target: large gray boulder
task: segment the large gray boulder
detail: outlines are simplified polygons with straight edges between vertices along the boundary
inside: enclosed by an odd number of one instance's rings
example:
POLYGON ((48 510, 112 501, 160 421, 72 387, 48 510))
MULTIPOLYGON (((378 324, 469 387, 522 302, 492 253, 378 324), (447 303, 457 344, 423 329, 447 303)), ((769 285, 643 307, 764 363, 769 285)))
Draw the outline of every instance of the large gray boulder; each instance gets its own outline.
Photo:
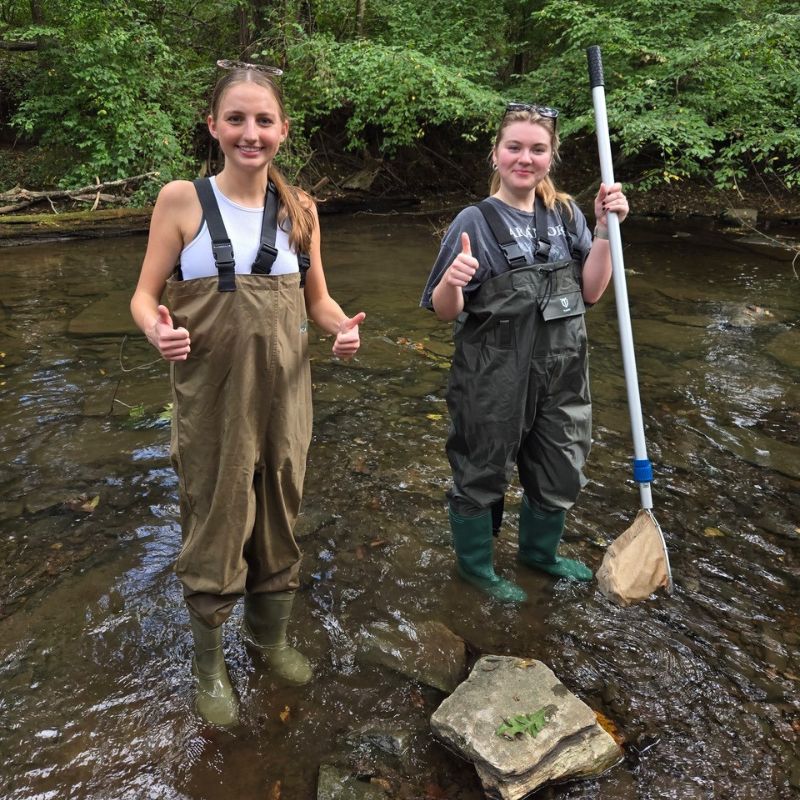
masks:
POLYGON ((611 736, 599 725, 593 711, 565 687, 545 664, 535 660, 489 655, 478 660, 469 676, 438 708, 430 720, 434 734, 452 750, 473 763, 489 797, 505 800, 519 800, 548 782, 592 777, 603 773, 622 758, 622 751, 611 736), (527 732, 514 736, 498 735, 498 728, 517 717, 531 718, 544 710, 546 722, 534 736, 527 732))

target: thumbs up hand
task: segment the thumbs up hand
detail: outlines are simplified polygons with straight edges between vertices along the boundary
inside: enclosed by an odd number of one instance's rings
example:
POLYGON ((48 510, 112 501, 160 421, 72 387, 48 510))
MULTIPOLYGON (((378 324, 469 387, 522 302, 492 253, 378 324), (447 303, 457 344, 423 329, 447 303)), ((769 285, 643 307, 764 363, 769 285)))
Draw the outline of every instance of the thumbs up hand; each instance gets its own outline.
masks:
POLYGON ((157 316, 152 326, 147 329, 146 334, 149 341, 160 353, 165 360, 172 361, 186 360, 190 351, 190 337, 188 332, 184 327, 174 328, 172 319, 166 306, 160 304, 157 308, 157 316))
POLYGON ((353 317, 343 319, 339 324, 339 328, 334 341, 332 350, 334 355, 339 358, 350 358, 356 353, 360 346, 359 327, 360 323, 363 322, 366 316, 364 312, 360 312, 353 317))
POLYGON ((444 281, 451 286, 462 287, 466 286, 471 280, 478 268, 479 262, 472 256, 471 245, 469 236, 466 232, 462 232, 461 237, 461 242, 462 248, 460 252, 446 271, 444 277, 444 281))

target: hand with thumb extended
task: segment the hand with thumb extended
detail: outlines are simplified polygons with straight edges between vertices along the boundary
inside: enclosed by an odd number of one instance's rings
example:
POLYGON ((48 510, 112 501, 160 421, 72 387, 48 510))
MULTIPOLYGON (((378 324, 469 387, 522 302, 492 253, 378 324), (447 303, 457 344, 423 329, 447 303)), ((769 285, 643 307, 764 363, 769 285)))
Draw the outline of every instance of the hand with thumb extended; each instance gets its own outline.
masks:
POLYGON ((449 285, 461 288, 467 285, 473 277, 479 266, 479 262, 472 256, 471 245, 468 233, 462 231, 461 236, 461 251, 456 257, 445 273, 445 280, 449 285))
POLYGON ((158 305, 156 313, 156 318, 153 324, 146 332, 147 337, 151 344, 158 349, 161 355, 165 360, 172 361, 186 360, 190 351, 190 338, 189 333, 184 327, 174 328, 171 316, 166 306, 158 305))
POLYGON ((339 329, 336 335, 332 349, 335 356, 339 358, 350 358, 356 353, 360 345, 359 326, 364 320, 366 316, 365 312, 360 312, 353 317, 343 319, 339 324, 339 329))

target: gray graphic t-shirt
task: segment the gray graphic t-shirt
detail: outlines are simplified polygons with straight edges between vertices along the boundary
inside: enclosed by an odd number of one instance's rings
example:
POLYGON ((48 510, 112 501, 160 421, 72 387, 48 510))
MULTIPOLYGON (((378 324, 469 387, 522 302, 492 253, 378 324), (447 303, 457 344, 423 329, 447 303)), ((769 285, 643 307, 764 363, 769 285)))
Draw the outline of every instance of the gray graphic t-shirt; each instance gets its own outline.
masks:
MULTIPOLYGON (((469 206, 461 211, 452 222, 443 239, 439 254, 433 267, 419 305, 432 309, 431 294, 446 270, 461 250, 461 235, 464 231, 469 235, 472 253, 479 263, 478 269, 470 282, 463 290, 466 296, 476 291, 483 282, 508 270, 508 265, 489 226, 480 210, 474 206, 469 206)), ((533 253, 537 240, 534 214, 518 210, 493 197, 489 201, 496 207, 511 234, 528 257, 528 262, 533 263, 533 253)), ((548 261, 552 262, 571 258, 568 234, 558 211, 547 209, 547 237, 551 246, 548 261)), ((584 216, 575 204, 571 203, 574 216, 577 239, 573 244, 576 259, 583 265, 591 247, 592 238, 584 216)))

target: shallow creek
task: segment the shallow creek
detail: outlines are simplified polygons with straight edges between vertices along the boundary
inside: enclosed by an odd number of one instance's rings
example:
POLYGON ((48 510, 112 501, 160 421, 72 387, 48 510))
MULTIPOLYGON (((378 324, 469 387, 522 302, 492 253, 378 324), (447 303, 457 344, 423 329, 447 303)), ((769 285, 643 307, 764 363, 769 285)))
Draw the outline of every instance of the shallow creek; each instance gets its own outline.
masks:
MULTIPOLYGON (((341 764, 373 780, 389 797, 476 800, 483 795, 473 770, 435 743, 427 722, 443 695, 357 657, 359 636, 373 622, 387 622, 411 633, 422 621, 438 620, 467 641, 471 655, 501 653, 542 659, 582 699, 614 721, 627 739, 627 759, 601 779, 544 789, 537 797, 612 800, 790 797, 800 786, 800 329, 800 286, 786 251, 706 229, 630 221, 622 228, 644 416, 653 467, 655 512, 670 545, 676 592, 623 611, 606 601, 593 584, 577 586, 518 569, 514 560, 519 487, 511 486, 497 556, 497 569, 516 576, 531 598, 519 609, 494 604, 454 578, 444 496, 449 474, 443 446, 448 424, 444 395, 451 342, 450 328, 416 306, 437 246, 432 223, 414 216, 324 217, 325 265, 332 293, 348 312, 367 311, 362 352, 351 364, 330 359, 330 343, 311 331, 316 419, 299 537, 306 558, 291 637, 313 662, 317 679, 302 690, 278 687, 252 661, 236 632, 240 608, 226 628, 226 651, 242 704, 242 724, 232 731, 210 730, 193 714, 189 626, 172 566, 180 543, 176 481, 168 463, 167 370, 132 327, 126 310, 146 242, 142 237, 0 249, 0 578, 0 796, 8 800, 97 799, 311 800, 321 763, 341 764), (410 749, 397 759, 354 750, 347 733, 377 720, 410 733, 410 749)), ((565 549, 597 567, 607 544, 633 521, 640 500, 630 475, 630 435, 612 289, 589 313, 595 440, 588 470, 591 481, 569 518, 565 549)))

